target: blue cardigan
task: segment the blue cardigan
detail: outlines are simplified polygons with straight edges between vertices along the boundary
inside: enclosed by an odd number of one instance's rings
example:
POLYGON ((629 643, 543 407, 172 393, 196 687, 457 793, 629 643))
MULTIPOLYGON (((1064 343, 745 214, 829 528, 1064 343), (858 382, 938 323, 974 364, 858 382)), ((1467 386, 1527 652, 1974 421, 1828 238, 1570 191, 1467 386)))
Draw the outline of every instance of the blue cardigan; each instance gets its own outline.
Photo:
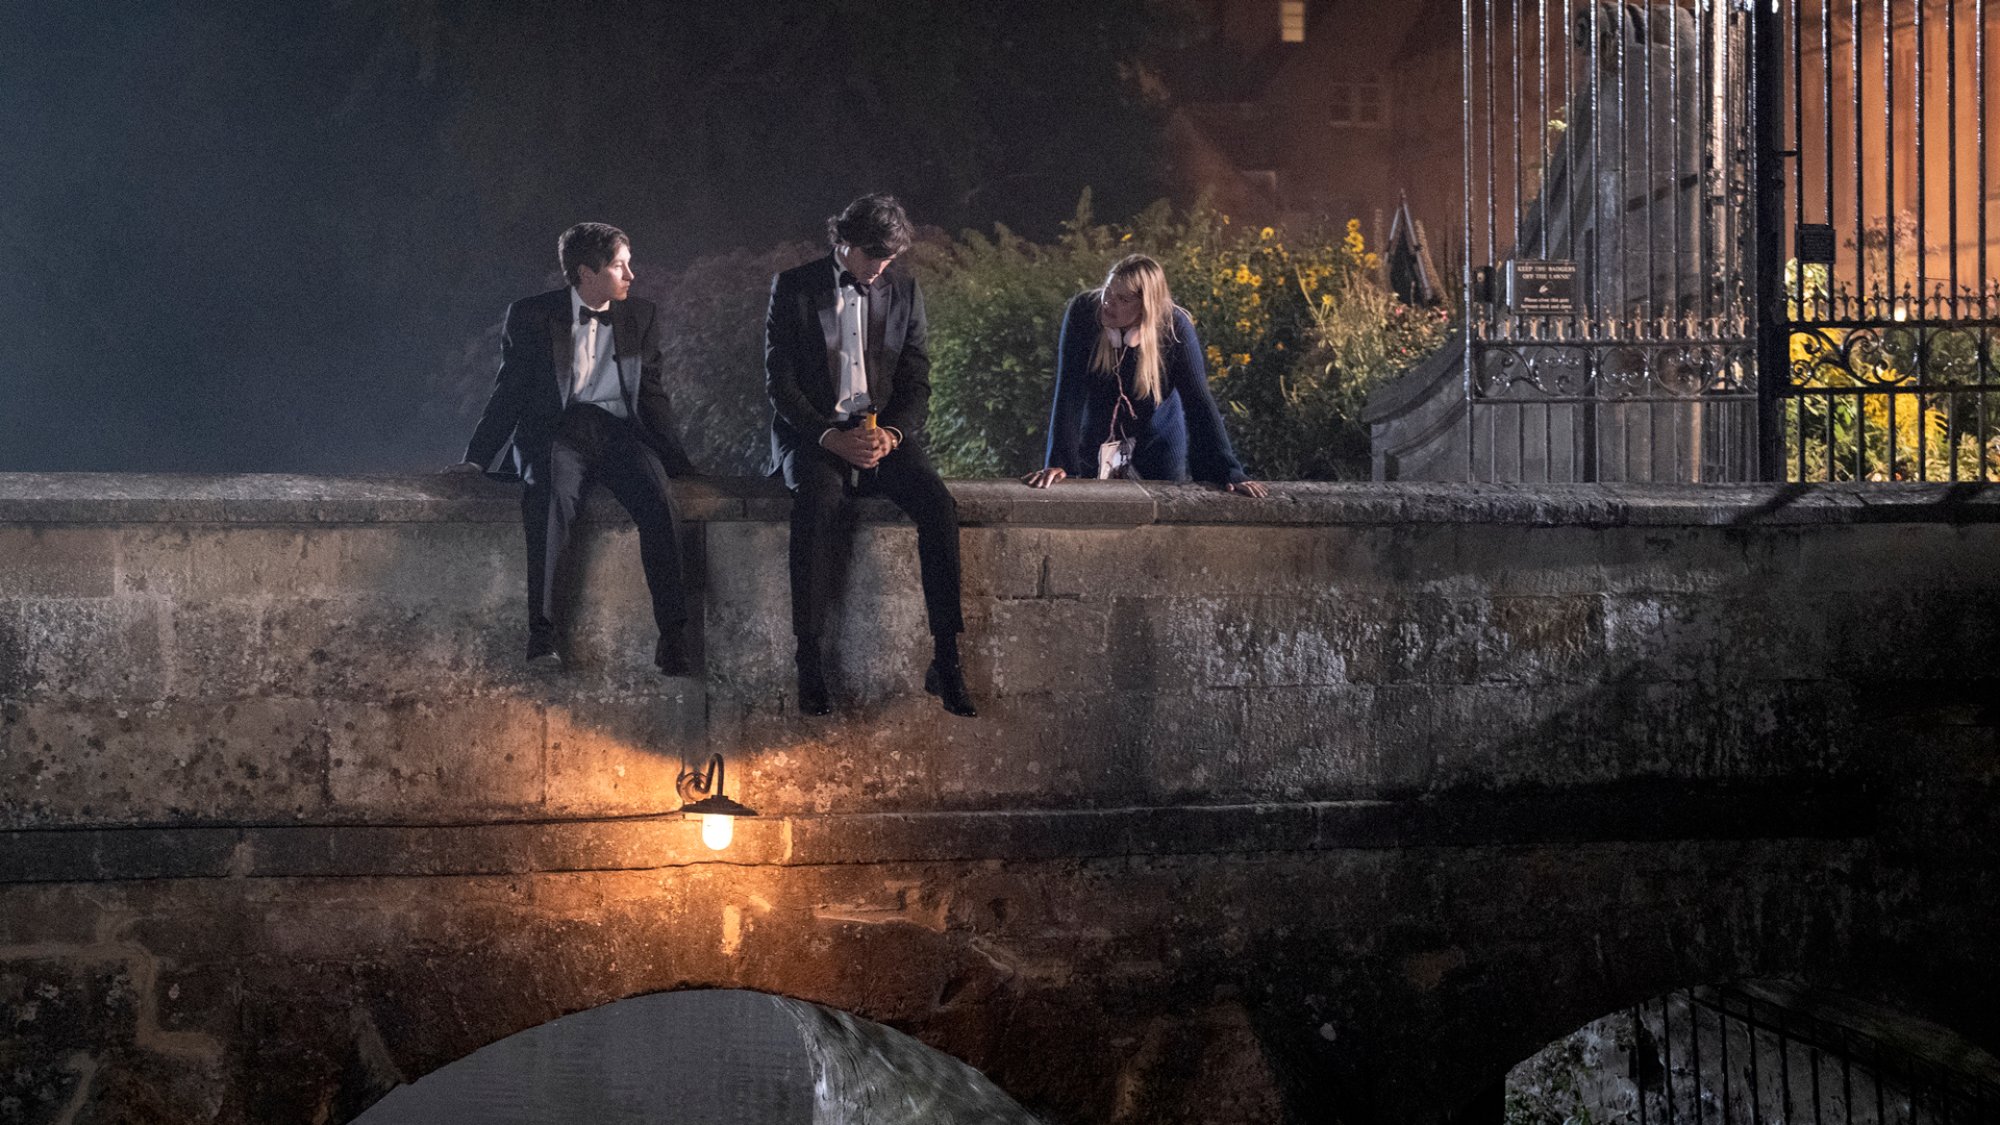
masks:
POLYGON ((1174 339, 1163 341, 1161 401, 1154 403, 1131 394, 1137 359, 1136 349, 1129 351, 1115 381, 1105 373, 1090 371, 1091 358, 1102 329, 1098 316, 1100 297, 1095 289, 1072 298, 1065 313, 1058 346, 1056 384, 1044 465, 1063 468, 1070 477, 1096 477, 1098 446, 1108 435, 1121 384, 1137 416, 1123 420, 1126 434, 1137 438, 1132 465, 1142 479, 1178 481, 1193 479, 1225 485, 1249 479, 1234 452, 1208 386, 1201 346, 1191 320, 1177 307, 1173 314, 1174 339))

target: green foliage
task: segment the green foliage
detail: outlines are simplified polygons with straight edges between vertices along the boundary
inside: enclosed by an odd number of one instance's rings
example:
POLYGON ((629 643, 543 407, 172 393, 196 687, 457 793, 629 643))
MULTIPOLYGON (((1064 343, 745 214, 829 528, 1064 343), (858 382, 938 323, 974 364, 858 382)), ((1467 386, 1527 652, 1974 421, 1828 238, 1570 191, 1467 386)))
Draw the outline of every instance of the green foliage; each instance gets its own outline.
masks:
POLYGON ((1176 299, 1190 313, 1203 344, 1211 382, 1239 451, 1255 475, 1275 479, 1339 479, 1366 475, 1368 445, 1357 415, 1369 392, 1427 355, 1446 335, 1445 313, 1402 305, 1379 280, 1379 259, 1365 247, 1355 220, 1338 233, 1315 227, 1289 233, 1231 223, 1230 217, 1204 205, 1180 214, 1158 203, 1124 225, 1095 224, 1087 192, 1056 242, 1036 245, 1001 229, 990 239, 971 232, 952 242, 926 245, 915 257, 930 302, 933 369, 931 448, 948 476, 1012 475, 1041 464, 1062 312, 1069 298, 1100 281, 1111 263, 1128 253, 1145 252, 1161 261, 1176 299))
POLYGON ((1832 309, 1845 303, 1833 295, 1827 266, 1787 262, 1788 312, 1795 321, 1807 321, 1788 338, 1792 387, 1805 392, 1784 402, 1785 472, 1790 480, 1982 480, 2000 476, 2000 419, 1989 418, 1976 388, 1983 386, 1982 336, 1976 328, 1890 325, 1867 329, 1812 326, 1809 321, 1830 318, 1832 309), (1921 383, 1937 389, 1929 393, 1897 390, 1921 383))
POLYGON ((913 251, 912 262, 922 278, 929 316, 933 390, 928 435, 934 459, 946 477, 1011 476, 1041 464, 1053 386, 1057 340, 1066 303, 1077 293, 1100 279, 1114 251, 1104 228, 1091 226, 1088 192, 1058 242, 1044 245, 1024 240, 1001 226, 991 238, 969 231, 954 241, 927 242, 913 251))

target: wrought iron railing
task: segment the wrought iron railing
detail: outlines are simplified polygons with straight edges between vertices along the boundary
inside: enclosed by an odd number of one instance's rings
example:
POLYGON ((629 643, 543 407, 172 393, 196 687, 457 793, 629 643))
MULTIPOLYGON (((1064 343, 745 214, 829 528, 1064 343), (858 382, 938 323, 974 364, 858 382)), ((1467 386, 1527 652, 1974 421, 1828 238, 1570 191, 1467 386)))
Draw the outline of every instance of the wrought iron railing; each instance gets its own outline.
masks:
POLYGON ((1770 310, 1783 353, 1772 350, 1771 365, 1782 369, 1766 388, 1778 401, 1769 415, 1781 428, 1782 463, 1772 474, 1793 480, 1988 480, 2000 478, 2000 388, 1992 354, 1994 328, 2000 327, 2000 287, 1990 268, 2000 262, 1989 227, 1991 161, 1986 148, 1987 39, 2000 25, 1978 0, 1781 0, 1769 22, 1786 47, 1762 82, 1773 85, 1783 136, 1762 155, 1784 165, 1770 187, 1784 196, 1773 237, 1784 270, 1782 296, 1770 310))
POLYGON ((1635 1049, 1630 1057, 1637 1096, 1627 1117, 1643 1125, 1983 1125, 2000 1116, 2000 1087, 1850 1025, 1729 986, 1681 990, 1629 1012, 1635 1049))
POLYGON ((2000 32, 2000 6, 1972 0, 1686 0, 1462 0, 1465 471, 1472 480, 2000 480, 2000 154, 1987 150, 1987 105, 2000 76, 1989 73, 1987 39, 2000 32))

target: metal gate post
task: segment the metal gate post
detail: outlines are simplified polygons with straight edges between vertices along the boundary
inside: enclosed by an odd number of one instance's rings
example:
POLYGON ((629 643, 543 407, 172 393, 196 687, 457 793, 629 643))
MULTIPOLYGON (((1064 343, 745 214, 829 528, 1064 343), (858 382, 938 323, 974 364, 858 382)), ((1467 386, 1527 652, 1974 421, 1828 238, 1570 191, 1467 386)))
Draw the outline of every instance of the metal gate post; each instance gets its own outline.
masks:
POLYGON ((1768 482, 1784 479, 1783 400, 1789 381, 1789 319, 1785 305, 1785 160, 1797 157, 1797 151, 1784 148, 1782 22, 1779 0, 1749 0, 1751 14, 1754 153, 1752 182, 1755 200, 1754 260, 1758 402, 1757 407, 1758 477, 1768 482))

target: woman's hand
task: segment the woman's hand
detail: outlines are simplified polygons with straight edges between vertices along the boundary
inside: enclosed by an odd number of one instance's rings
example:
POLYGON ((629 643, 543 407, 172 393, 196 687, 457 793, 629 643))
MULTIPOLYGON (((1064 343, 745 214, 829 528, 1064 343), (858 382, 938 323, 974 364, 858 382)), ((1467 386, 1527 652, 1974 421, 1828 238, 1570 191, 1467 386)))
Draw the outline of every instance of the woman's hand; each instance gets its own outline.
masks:
POLYGON ((1059 467, 1050 467, 1033 472, 1022 478, 1024 484, 1034 488, 1047 488, 1067 477, 1066 471, 1059 467))
POLYGON ((1263 498, 1268 496, 1268 488, 1265 484, 1252 480, 1247 480, 1226 486, 1225 491, 1241 494, 1253 498, 1263 498))

